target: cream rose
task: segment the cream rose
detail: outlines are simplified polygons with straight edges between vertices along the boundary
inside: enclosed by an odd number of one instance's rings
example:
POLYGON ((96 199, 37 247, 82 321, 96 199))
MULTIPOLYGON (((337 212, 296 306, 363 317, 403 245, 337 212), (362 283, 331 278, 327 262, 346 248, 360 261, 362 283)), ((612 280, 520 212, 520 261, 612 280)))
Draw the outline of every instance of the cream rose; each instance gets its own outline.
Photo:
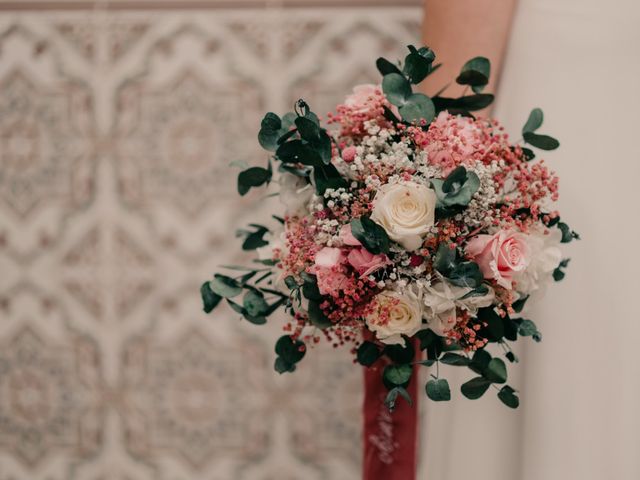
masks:
POLYGON ((547 230, 539 228, 531 231, 526 237, 527 242, 531 252, 530 257, 531 259, 526 269, 517 273, 514 277, 515 285, 517 291, 525 295, 529 295, 537 291, 543 293, 547 286, 552 280, 552 273, 558 266, 562 259, 562 253, 560 247, 562 234, 558 228, 554 228, 547 230))
POLYGON ((371 331, 375 333, 377 339, 386 344, 405 344, 402 335, 412 336, 422 328, 422 311, 420 297, 408 288, 405 292, 399 292, 390 290, 384 291, 377 295, 375 300, 378 306, 375 312, 370 315, 366 318, 366 325, 371 331), (384 318, 386 312, 388 312, 388 318, 384 318))
POLYGON ((389 237, 400 244, 409 251, 414 251, 422 245, 422 240, 425 235, 434 224, 435 216, 436 197, 435 192, 426 186, 415 182, 404 182, 395 184, 387 184, 380 187, 374 199, 374 204, 371 218, 385 229, 389 237))
POLYGON ((486 295, 467 296, 473 289, 466 287, 459 287, 452 284, 444 279, 442 279, 425 288, 423 295, 423 302, 425 306, 423 313, 429 327, 437 334, 442 336, 445 332, 454 326, 457 319, 457 308, 463 309, 475 314, 479 308, 486 307, 492 305, 495 298, 495 291, 489 286, 486 295))

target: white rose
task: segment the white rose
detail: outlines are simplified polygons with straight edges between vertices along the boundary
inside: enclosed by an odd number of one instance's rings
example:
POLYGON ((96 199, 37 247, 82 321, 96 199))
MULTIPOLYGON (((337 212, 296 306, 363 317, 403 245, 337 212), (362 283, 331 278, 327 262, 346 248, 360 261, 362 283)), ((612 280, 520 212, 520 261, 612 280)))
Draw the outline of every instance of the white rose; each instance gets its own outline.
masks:
POLYGON ((302 178, 287 172, 282 174, 279 178, 278 182, 280 186, 279 196, 281 202, 285 207, 285 214, 293 216, 302 216, 308 213, 308 205, 314 192, 313 186, 309 184, 302 178))
POLYGON ((531 253, 530 258, 530 262, 526 269, 514 276, 517 291, 525 295, 529 295, 538 290, 544 292, 545 288, 552 280, 552 273, 558 266, 562 259, 562 253, 559 247, 562 235, 560 230, 556 228, 547 229, 543 228, 538 228, 530 232, 526 237, 531 253))
POLYGON ((434 224, 435 218, 436 195, 434 191, 424 185, 413 182, 404 182, 395 184, 388 184, 381 186, 374 199, 374 204, 371 218, 385 229, 389 237, 410 251, 418 249, 422 244, 422 240, 425 235, 434 224))
POLYGON ((477 313, 478 308, 486 307, 492 305, 495 298, 495 291, 490 287, 488 293, 484 295, 466 296, 473 290, 468 287, 459 287, 454 285, 443 279, 442 279, 425 288, 423 295, 423 302, 425 306, 424 315, 428 325, 433 331, 439 335, 444 335, 445 331, 450 329, 454 326, 457 319, 456 308, 466 309, 473 314, 477 313))
POLYGON ((405 344, 402 335, 412 336, 422 328, 422 310, 420 298, 414 291, 408 289, 403 292, 388 290, 382 292, 375 297, 378 305, 377 311, 373 313, 366 318, 366 324, 369 329, 375 333, 377 339, 386 344, 405 344), (380 312, 387 311, 388 308, 388 320, 386 321, 380 318, 380 312))

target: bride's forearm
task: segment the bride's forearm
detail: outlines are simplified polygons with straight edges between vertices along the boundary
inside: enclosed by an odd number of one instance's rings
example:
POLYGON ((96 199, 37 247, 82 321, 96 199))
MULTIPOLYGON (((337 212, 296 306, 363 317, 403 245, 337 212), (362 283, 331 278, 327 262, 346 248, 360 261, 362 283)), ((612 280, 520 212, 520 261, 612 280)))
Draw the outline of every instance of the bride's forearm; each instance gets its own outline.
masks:
POLYGON ((424 82, 424 92, 432 94, 451 82, 446 92, 452 95, 459 94, 462 88, 454 82, 464 62, 475 56, 487 56, 491 61, 492 67, 491 78, 487 91, 491 92, 495 91, 508 38, 516 0, 425 0, 423 31, 423 43, 429 46, 437 53, 436 64, 441 58, 443 65, 424 82))

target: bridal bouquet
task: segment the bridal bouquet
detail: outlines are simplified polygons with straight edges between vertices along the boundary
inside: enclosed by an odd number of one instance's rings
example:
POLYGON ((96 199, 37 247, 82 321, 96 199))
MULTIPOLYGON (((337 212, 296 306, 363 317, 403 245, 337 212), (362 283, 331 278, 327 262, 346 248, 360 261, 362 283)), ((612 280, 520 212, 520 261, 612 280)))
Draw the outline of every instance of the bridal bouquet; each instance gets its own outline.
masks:
POLYGON ((466 62, 455 82, 466 86, 465 94, 457 99, 415 92, 413 88, 438 67, 432 49, 411 47, 402 65, 379 58, 376 65, 383 76, 381 85, 359 85, 326 119, 325 127, 303 99, 297 102, 293 111, 282 116, 266 113, 257 138, 269 155, 267 167, 251 167, 239 173, 237 186, 241 196, 272 181, 284 206, 284 215, 274 217, 275 228, 256 223, 241 232, 243 250, 257 250, 254 268, 227 266, 238 274, 216 274, 200 288, 207 314, 223 300, 250 323, 259 324, 281 307, 289 315, 276 346, 275 371, 292 373, 311 345, 326 340, 337 346, 348 345, 359 363, 368 367, 383 359, 380 380, 388 390, 385 403, 392 410, 399 396, 412 402, 406 388, 418 364, 432 367, 425 394, 434 401, 450 400, 451 392, 441 364, 469 368, 474 376, 460 387, 463 395, 471 399, 479 398, 493 385, 501 402, 514 409, 520 403, 515 389, 508 385, 506 363, 519 361, 510 346, 520 336, 542 339, 535 322, 520 316, 525 303, 544 290, 552 280, 562 280, 567 263, 558 246, 578 237, 551 206, 558 196, 558 179, 528 146, 550 151, 560 146, 556 139, 536 132, 543 122, 542 110, 533 109, 522 130, 522 139, 513 143, 496 120, 471 115, 491 104, 493 96, 482 92, 489 80, 490 64, 483 56, 466 62))

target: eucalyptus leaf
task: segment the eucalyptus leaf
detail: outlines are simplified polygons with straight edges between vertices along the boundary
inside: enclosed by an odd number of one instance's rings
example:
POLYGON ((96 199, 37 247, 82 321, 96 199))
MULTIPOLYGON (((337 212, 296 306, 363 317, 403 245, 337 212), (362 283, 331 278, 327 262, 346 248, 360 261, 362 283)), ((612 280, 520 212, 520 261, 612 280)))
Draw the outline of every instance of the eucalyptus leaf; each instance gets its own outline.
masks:
POLYGON ((320 129, 317 123, 310 119, 306 117, 296 117, 295 124, 300 135, 305 141, 311 142, 319 139, 320 133, 320 129))
POLYGON ((308 305, 308 313, 309 321, 315 326, 321 329, 327 328, 333 325, 331 321, 324 313, 320 307, 320 302, 316 300, 309 300, 308 305))
POLYGON ((229 277, 219 274, 215 274, 213 279, 210 283, 210 287, 213 292, 222 297, 227 298, 232 298, 242 293, 242 287, 238 285, 237 281, 229 277))
POLYGON ((436 252, 433 262, 433 268, 445 276, 457 265, 457 250, 453 244, 441 243, 436 252))
POLYGON ((467 61, 463 66, 459 75, 456 79, 457 84, 473 86, 472 87, 475 93, 479 93, 488 84, 490 75, 490 61, 485 57, 479 56, 467 61))
POLYGON ((542 150, 552 150, 557 149, 560 145, 559 141, 551 136, 538 134, 530 132, 525 132, 523 135, 525 142, 538 148, 542 150))
POLYGON ((382 87, 383 91, 390 103, 399 107, 405 104, 407 100, 412 93, 409 81, 402 75, 398 73, 391 73, 383 76, 382 87))
POLYGON ((203 283, 200 290, 203 303, 203 309, 205 313, 209 313, 219 304, 223 297, 215 293, 211 289, 209 281, 203 283))
POLYGON ((246 194, 250 189, 252 187, 258 187, 270 181, 272 174, 269 170, 261 167, 251 167, 239 173, 237 181, 237 187, 238 193, 242 196, 246 194))
POLYGON ((488 365, 485 373, 485 377, 489 380, 494 383, 505 383, 507 379, 507 373, 506 366, 503 360, 499 358, 492 358, 488 365))
POLYGON ((265 299, 263 294, 258 291, 254 290, 248 290, 245 294, 243 298, 243 305, 248 314, 252 317, 258 317, 263 315, 269 310, 269 306, 265 299))
POLYGON ((304 342, 297 340, 293 340, 290 335, 282 335, 277 341, 275 345, 275 353, 289 363, 294 364, 300 361, 305 356, 306 348, 304 342))
POLYGON ((373 221, 368 217, 364 216, 351 221, 351 231, 355 238, 360 241, 365 248, 372 254, 388 253, 390 246, 390 240, 384 228, 373 221))
POLYGON ((475 289, 481 285, 484 278, 479 266, 477 263, 470 261, 466 261, 458 264, 447 276, 447 277, 451 283, 457 286, 475 289))
POLYGON ((482 397, 492 383, 490 381, 482 377, 476 377, 461 385, 461 391, 464 396, 469 399, 473 400, 482 397))
POLYGON ((412 366, 409 364, 403 364, 399 365, 387 365, 383 372, 383 379, 385 384, 393 386, 399 386, 406 387, 408 384, 412 374, 412 366))
POLYGON ((529 132, 535 132, 542 125, 543 121, 543 111, 539 108, 534 108, 531 112, 525 124, 522 129, 522 134, 529 132))
POLYGON ((434 401, 449 401, 451 398, 451 394, 449 385, 446 379, 432 379, 427 382, 426 387, 426 393, 429 398, 434 401))
POLYGON ((410 123, 420 123, 424 120, 425 124, 429 124, 435 117, 435 107, 431 99, 427 96, 421 93, 414 93, 407 97, 405 103, 399 107, 399 112, 404 120, 410 123))
POLYGON ((388 74, 393 73, 402 74, 401 70, 394 64, 383 57, 379 57, 376 61, 376 66, 379 72, 384 76, 388 74))
POLYGON ((518 408, 519 404, 519 398, 515 395, 515 391, 511 386, 505 385, 500 390, 497 395, 500 400, 507 406, 511 408, 518 408))
POLYGON ((364 366, 370 366, 374 363, 379 359, 382 353, 378 346, 374 343, 369 341, 364 341, 358 348, 356 352, 356 358, 359 363, 364 366))
POLYGON ((468 366, 471 360, 465 356, 458 354, 450 352, 445 352, 439 360, 441 363, 456 366, 468 366))

